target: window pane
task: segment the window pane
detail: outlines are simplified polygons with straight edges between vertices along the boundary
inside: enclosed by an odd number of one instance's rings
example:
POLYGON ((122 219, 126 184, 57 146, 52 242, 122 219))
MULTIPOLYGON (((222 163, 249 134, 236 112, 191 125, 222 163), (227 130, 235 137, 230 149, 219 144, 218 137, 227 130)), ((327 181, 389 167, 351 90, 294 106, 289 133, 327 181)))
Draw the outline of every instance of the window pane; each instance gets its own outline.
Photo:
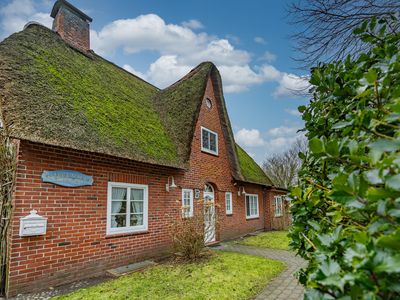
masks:
POLYGON ((112 200, 126 200, 127 193, 127 189, 125 188, 113 187, 112 190, 112 200))
POLYGON ((250 216, 250 197, 248 196, 246 196, 246 215, 249 216, 250 216))
POLYGON ((118 213, 123 214, 121 213, 126 213, 126 201, 112 201, 112 207, 111 211, 114 215, 114 213, 118 213))
POLYGON ((216 135, 212 133, 208 133, 210 134, 210 149, 211 151, 215 151, 215 153, 217 149, 216 142, 216 135))
POLYGON ((205 130, 203 128, 202 133, 202 144, 203 148, 208 149, 210 148, 209 143, 209 133, 205 130))
POLYGON ((126 227, 126 215, 124 214, 122 215, 111 215, 111 226, 112 228, 121 227, 126 227))
POLYGON ((131 214, 130 219, 130 226, 138 226, 143 225, 143 214, 131 214))
POLYGON ((226 210, 231 211, 231 195, 230 193, 226 193, 225 195, 226 201, 226 210))
POLYGON ((143 213, 143 202, 141 201, 133 201, 129 204, 131 204, 131 213, 143 213))
POLYGON ((144 190, 142 189, 131 189, 131 196, 130 200, 144 200, 144 190))

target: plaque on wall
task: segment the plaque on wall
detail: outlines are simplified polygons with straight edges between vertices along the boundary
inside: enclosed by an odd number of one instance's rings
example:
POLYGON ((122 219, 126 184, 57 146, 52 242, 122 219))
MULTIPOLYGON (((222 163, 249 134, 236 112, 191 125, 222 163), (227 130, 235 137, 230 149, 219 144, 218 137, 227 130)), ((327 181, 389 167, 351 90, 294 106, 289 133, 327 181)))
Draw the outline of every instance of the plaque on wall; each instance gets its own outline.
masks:
POLYGON ((93 177, 89 176, 77 171, 69 170, 56 170, 54 171, 44 171, 41 176, 42 182, 46 182, 55 184, 60 186, 69 187, 73 187, 88 186, 93 185, 93 177))

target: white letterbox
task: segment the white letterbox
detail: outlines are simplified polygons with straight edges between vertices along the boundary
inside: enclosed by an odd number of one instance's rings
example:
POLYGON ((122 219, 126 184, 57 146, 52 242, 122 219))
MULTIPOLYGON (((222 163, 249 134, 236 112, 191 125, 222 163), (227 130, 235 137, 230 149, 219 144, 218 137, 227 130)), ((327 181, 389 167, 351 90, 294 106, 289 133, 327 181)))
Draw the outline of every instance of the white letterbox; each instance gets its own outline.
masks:
POLYGON ((21 237, 24 236, 31 236, 44 235, 46 234, 47 222, 47 218, 38 215, 36 210, 31 210, 29 215, 24 217, 20 218, 20 230, 19 234, 21 237))

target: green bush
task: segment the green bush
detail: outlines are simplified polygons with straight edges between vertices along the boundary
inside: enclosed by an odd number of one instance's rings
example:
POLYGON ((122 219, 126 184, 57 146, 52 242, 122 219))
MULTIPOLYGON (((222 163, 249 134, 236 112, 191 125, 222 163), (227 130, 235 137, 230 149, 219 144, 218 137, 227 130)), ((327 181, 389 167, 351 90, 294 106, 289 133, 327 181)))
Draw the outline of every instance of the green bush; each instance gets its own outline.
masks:
POLYGON ((299 279, 307 288, 305 299, 400 299, 400 92, 400 77, 399 34, 387 32, 388 21, 373 19, 354 32, 362 39, 372 45, 372 50, 355 58, 349 57, 344 61, 321 65, 312 70, 311 82, 313 95, 309 105, 298 107, 303 114, 310 150, 307 155, 299 154, 303 161, 299 185, 291 190, 294 223, 290 233, 292 239, 291 246, 309 262, 308 267, 299 272, 299 279))

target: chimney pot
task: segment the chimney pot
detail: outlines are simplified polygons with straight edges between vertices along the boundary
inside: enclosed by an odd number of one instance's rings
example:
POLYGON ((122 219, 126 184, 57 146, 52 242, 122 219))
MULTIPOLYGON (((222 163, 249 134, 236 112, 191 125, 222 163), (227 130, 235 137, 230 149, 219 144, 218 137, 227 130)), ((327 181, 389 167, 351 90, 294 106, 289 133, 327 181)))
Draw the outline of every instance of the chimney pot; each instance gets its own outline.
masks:
POLYGON ((89 23, 92 22, 92 19, 80 10, 68 2, 64 0, 57 0, 55 3, 51 12, 51 17, 54 17, 53 24, 53 30, 57 32, 61 37, 65 41, 74 47, 82 51, 86 51, 90 50, 90 36, 89 23))

